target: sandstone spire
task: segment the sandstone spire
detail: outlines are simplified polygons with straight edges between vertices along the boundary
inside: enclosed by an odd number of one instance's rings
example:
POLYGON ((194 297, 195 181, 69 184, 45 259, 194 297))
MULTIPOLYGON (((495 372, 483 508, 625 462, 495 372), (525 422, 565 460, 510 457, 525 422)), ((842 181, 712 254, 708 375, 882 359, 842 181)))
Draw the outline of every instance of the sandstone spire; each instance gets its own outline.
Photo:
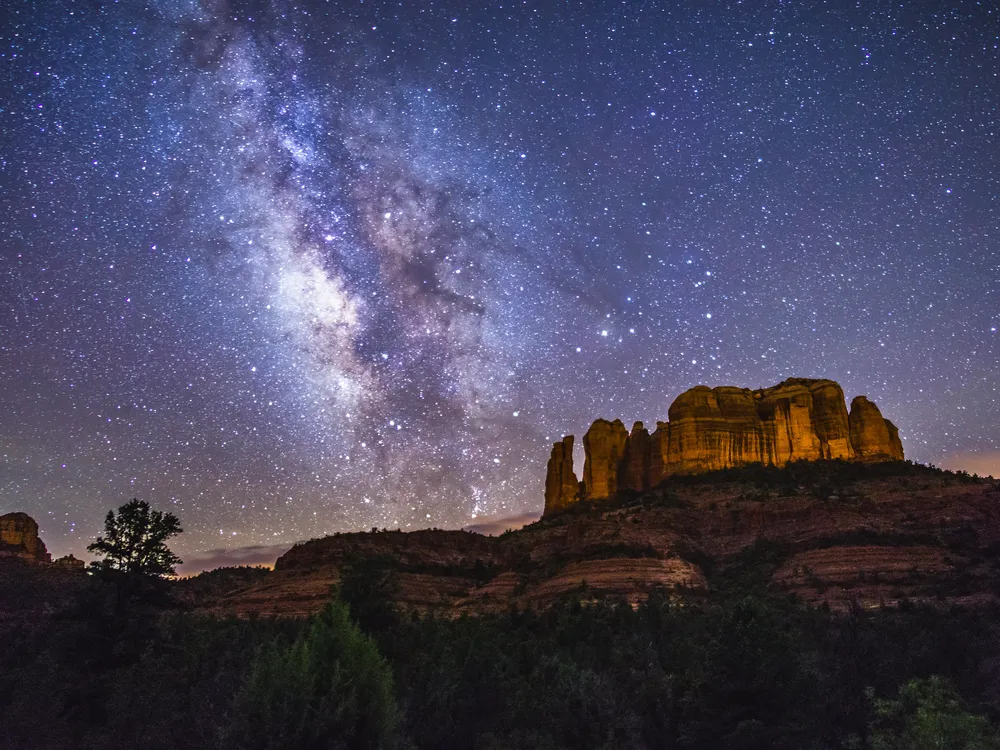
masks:
POLYGON ((791 461, 830 459, 873 461, 902 460, 904 451, 896 429, 864 395, 855 398, 848 413, 841 386, 830 379, 790 379, 765 389, 696 386, 679 395, 668 408, 669 422, 657 422, 657 428, 651 436, 641 422, 635 422, 630 435, 621 421, 596 420, 584 437, 585 459, 582 494, 577 491, 572 466, 572 437, 553 447, 546 483, 546 514, 581 499, 600 500, 615 496, 620 490, 642 491, 655 486, 670 475, 689 474, 753 464, 782 466, 791 461))
POLYGON ((617 419, 612 422, 600 418, 593 423, 583 439, 585 451, 584 480, 586 498, 593 500, 605 499, 613 496, 618 492, 620 464, 624 454, 625 445, 628 435, 623 423, 617 419))
POLYGON ((545 501, 544 516, 563 510, 579 499, 579 483, 573 469, 573 450, 574 436, 569 435, 553 445, 550 458, 548 462, 545 484, 545 501))
POLYGON ((809 387, 813 402, 813 422, 820 444, 820 456, 825 459, 853 459, 855 454, 850 434, 849 417, 842 388, 839 384, 831 380, 818 380, 812 382, 809 387))
POLYGON ((813 422, 813 398, 807 384, 797 380, 787 380, 775 386, 760 391, 758 410, 763 427, 764 441, 764 462, 780 466, 794 460, 816 460, 820 458, 820 441, 813 422))
POLYGON ((649 479, 651 455, 651 442, 650 435, 641 422, 635 422, 625 444, 622 469, 619 485, 619 489, 626 490, 643 491, 650 487, 649 479))
POLYGON ((646 485, 651 488, 659 485, 666 475, 669 451, 669 435, 670 425, 666 422, 657 421, 655 430, 650 437, 650 448, 649 471, 646 485))
POLYGON ((865 396, 858 396, 853 399, 849 417, 850 435, 857 459, 865 461, 901 460, 903 456, 902 446, 898 436, 898 429, 890 422, 883 418, 878 407, 865 396))
POLYGON ((762 426, 751 390, 731 387, 709 388, 705 386, 697 386, 678 396, 668 410, 670 420, 668 453, 666 474, 695 473, 762 461, 762 426))

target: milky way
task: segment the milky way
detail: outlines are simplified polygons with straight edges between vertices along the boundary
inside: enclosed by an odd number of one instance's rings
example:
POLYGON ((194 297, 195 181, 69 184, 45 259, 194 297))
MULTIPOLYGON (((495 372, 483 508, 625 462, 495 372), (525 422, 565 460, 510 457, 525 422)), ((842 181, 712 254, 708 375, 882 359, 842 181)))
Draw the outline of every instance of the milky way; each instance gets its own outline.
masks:
POLYGON ((539 512, 548 444, 599 417, 662 420, 673 395, 698 383, 765 386, 790 376, 831 378, 874 399, 899 426, 910 458, 1000 471, 1000 293, 1000 15, 987 4, 919 9, 876 3, 819 6, 625 3, 617 4, 245 3, 208 1, 151 4, 23 3, 3 11, 0 183, 0 460, 0 511, 23 510, 38 518, 50 549, 80 554, 109 509, 136 495, 177 513, 186 529, 178 551, 195 558, 212 548, 279 545, 340 530, 459 526, 539 512))

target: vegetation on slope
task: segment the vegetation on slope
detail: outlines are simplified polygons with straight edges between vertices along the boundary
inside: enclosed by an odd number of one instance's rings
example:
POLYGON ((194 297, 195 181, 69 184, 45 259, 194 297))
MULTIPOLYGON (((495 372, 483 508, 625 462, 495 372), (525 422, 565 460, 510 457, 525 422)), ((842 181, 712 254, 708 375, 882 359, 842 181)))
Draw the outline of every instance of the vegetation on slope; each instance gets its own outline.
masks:
MULTIPOLYGON (((538 612, 513 609, 501 614, 444 620, 403 614, 392 608, 396 573, 387 559, 359 560, 345 575, 329 606, 312 620, 212 619, 186 612, 176 602, 253 583, 268 573, 251 569, 214 572, 203 579, 172 584, 183 597, 144 596, 117 603, 114 584, 91 577, 62 597, 55 617, 9 618, 0 631, 0 736, 5 746, 43 748, 346 748, 761 748, 829 749, 1000 748, 1000 642, 996 607, 902 606, 832 612, 777 595, 768 582, 788 551, 774 540, 758 542, 712 573, 711 593, 679 599, 659 591, 637 609, 612 599, 596 599, 584 588, 565 602, 538 612)), ((774 470, 751 467, 726 472, 725 482, 742 482, 747 492, 830 487, 843 498, 856 486, 842 471, 858 473, 857 481, 892 476, 901 481, 978 481, 905 464, 871 466, 836 467, 821 465, 774 470)), ((666 487, 642 501, 677 503, 666 487)))
POLYGON ((87 598, 48 624, 10 629, 0 643, 0 734, 10 746, 49 748, 91 747, 198 748, 362 747, 471 748, 769 748, 930 747, 943 736, 965 738, 944 747, 994 747, 1000 708, 997 675, 996 612, 909 607, 838 614, 755 593, 734 593, 682 606, 658 595, 636 610, 611 601, 456 620, 403 617, 384 605, 393 581, 377 568, 359 568, 344 579, 345 598, 311 621, 215 620, 139 605, 121 614, 109 602, 87 598))

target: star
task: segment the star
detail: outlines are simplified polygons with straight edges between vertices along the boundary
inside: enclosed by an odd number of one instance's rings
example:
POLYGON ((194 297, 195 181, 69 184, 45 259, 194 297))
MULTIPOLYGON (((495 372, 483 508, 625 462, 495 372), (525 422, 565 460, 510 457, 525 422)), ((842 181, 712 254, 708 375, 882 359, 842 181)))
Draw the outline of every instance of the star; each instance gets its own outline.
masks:
POLYGON ((117 5, 70 16, 50 2, 23 8, 3 29, 5 151, 0 166, 0 346, 5 416, 0 422, 0 498, 38 518, 52 553, 82 556, 108 509, 138 496, 181 517, 180 557, 219 546, 289 543, 340 529, 447 527, 540 511, 545 463, 553 436, 583 433, 596 417, 662 421, 672 397, 696 384, 760 387, 790 376, 834 378, 850 393, 867 393, 899 425, 908 456, 925 462, 997 451, 1000 398, 995 388, 1000 220, 992 199, 1000 190, 994 19, 987 4, 954 11, 963 34, 946 34, 921 10, 840 5, 836 16, 815 16, 793 6, 748 11, 736 24, 724 8, 653 7, 583 8, 543 7, 530 27, 498 6, 337 7, 306 0, 293 6, 267 6, 253 19, 164 4, 138 14, 117 5), (440 59, 442 38, 463 56, 440 59))

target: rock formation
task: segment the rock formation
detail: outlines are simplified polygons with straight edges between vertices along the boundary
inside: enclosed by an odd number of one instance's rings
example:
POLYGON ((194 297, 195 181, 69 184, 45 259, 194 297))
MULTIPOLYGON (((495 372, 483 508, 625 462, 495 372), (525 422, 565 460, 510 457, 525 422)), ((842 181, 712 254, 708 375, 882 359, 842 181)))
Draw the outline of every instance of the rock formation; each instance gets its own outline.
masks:
POLYGON ((71 554, 61 557, 60 557, 53 561, 53 564, 62 568, 79 571, 84 571, 86 567, 85 562, 71 554))
POLYGON ((864 396, 857 396, 852 402, 849 418, 850 438, 859 460, 872 461, 903 459, 903 449, 898 434, 898 430, 892 422, 883 418, 878 407, 864 396))
POLYGON ((573 468, 573 451, 574 435, 564 437, 561 442, 554 443, 547 468, 545 492, 545 515, 563 510, 571 504, 577 501, 579 493, 579 483, 573 468))
POLYGON ((705 386, 697 386, 677 397, 668 410, 668 452, 663 476, 649 478, 657 483, 666 475, 707 471, 730 466, 761 462, 764 440, 762 423, 758 416, 753 394, 750 390, 727 387, 712 389, 705 386))
MULTIPOLYGON (((824 459, 854 459, 856 454, 850 435, 848 415, 845 408, 845 399, 843 391, 839 384, 828 380, 818 380, 808 387, 813 398, 813 421, 820 443, 820 457, 824 459)), ((899 458, 902 459, 902 451, 900 446, 899 458)))
POLYGON ((643 491, 655 486, 668 476, 697 473, 751 464, 782 466, 791 461, 831 459, 870 461, 902 460, 903 451, 896 427, 882 416, 877 407, 864 396, 855 398, 848 414, 842 387, 832 380, 789 379, 765 389, 696 386, 677 397, 668 409, 669 422, 657 422, 657 429, 651 436, 641 422, 636 422, 630 435, 621 421, 596 420, 584 437, 585 461, 582 491, 562 489, 575 482, 570 459, 568 476, 565 463, 566 447, 554 447, 546 482, 545 515, 565 507, 578 499, 597 500, 612 497, 622 490, 643 491))
POLYGON ((583 439, 585 452, 584 483, 589 498, 606 498, 617 494, 619 487, 619 474, 628 434, 621 420, 610 421, 599 419, 593 423, 583 439))
MULTIPOLYGON (((813 604, 836 608, 892 606, 904 600, 939 606, 987 607, 984 614, 1000 606, 996 567, 1000 538, 1000 479, 977 481, 915 464, 822 465, 802 466, 793 486, 779 489, 765 476, 696 478, 647 491, 638 503, 602 512, 566 513, 493 538, 463 531, 434 530, 341 534, 296 545, 278 560, 272 572, 216 586, 219 571, 175 584, 191 593, 190 606, 221 616, 308 616, 324 608, 343 571, 363 560, 372 560, 392 577, 387 599, 402 611, 446 617, 509 612, 511 607, 540 609, 569 601, 589 602, 606 597, 636 605, 655 590, 682 598, 720 595, 735 580, 752 580, 776 593, 794 594, 813 604), (847 502, 831 501, 832 493, 847 502)), ((44 566, 19 566, 35 572, 44 566)), ((0 613, 4 583, 0 578, 0 613)))
POLYGON ((651 456, 651 437, 642 422, 635 422, 629 435, 626 440, 622 462, 622 470, 618 489, 639 491, 648 487, 651 456))
POLYGON ((51 557, 42 541, 38 536, 38 526, 34 519, 21 511, 0 516, 0 554, 8 555, 22 558, 31 562, 51 562, 51 557))
MULTIPOLYGON (((764 443, 762 453, 762 463, 780 466, 794 460, 816 460, 820 458, 820 441, 812 420, 812 395, 808 387, 799 383, 786 381, 776 387, 762 390, 759 401, 758 413, 764 429, 764 443)), ((840 407, 846 411, 846 404, 840 407)))
POLYGON ((652 487, 657 485, 665 475, 669 457, 669 438, 670 434, 669 423, 657 421, 657 427, 650 437, 650 452, 649 469, 646 482, 646 487, 652 487))

